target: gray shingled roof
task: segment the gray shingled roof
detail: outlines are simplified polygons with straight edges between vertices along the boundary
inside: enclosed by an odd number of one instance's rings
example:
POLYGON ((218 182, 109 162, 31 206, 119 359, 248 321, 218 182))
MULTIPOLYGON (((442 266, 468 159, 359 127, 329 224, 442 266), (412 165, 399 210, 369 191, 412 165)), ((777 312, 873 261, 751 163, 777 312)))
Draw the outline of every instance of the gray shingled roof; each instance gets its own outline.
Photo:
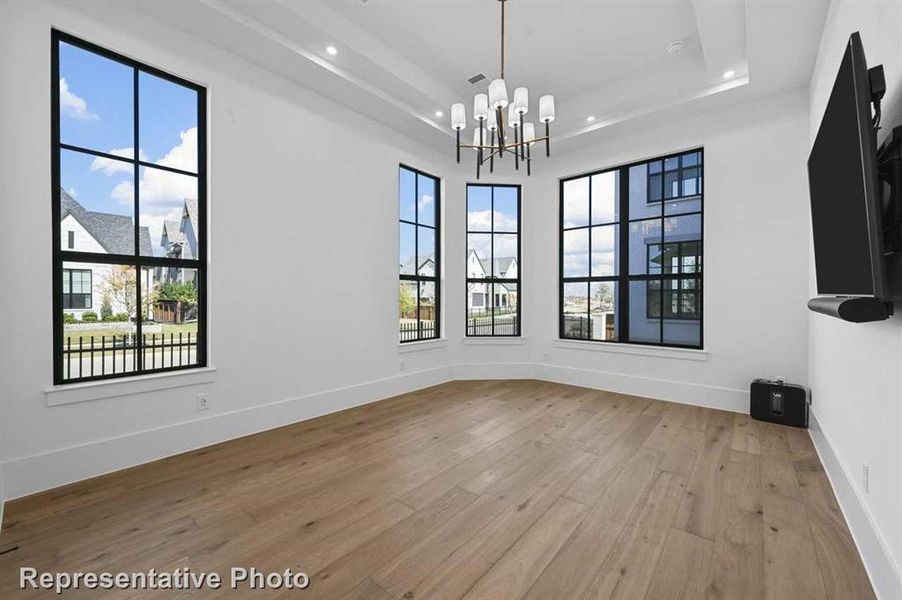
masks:
MULTIPOLYGON (((88 211, 61 187, 61 220, 71 214, 85 229, 108 253, 130 255, 134 255, 134 223, 130 216, 88 211)), ((145 256, 154 256, 149 229, 142 225, 139 229, 139 240, 141 254, 145 256)))
POLYGON ((163 233, 168 239, 169 243, 180 242, 185 242, 186 237, 180 228, 180 222, 168 220, 164 222, 163 229, 163 233))
MULTIPOLYGON (((514 257, 500 257, 494 259, 495 267, 494 273, 496 273, 498 277, 504 277, 514 261, 514 257)), ((472 253, 476 255, 477 260, 479 261, 486 276, 492 276, 493 272, 489 265, 489 260, 481 258, 475 250, 471 250, 472 253)))
POLYGON ((427 263, 434 262, 434 258, 432 254, 427 256, 420 257, 421 259, 419 267, 415 273, 413 267, 415 259, 414 257, 407 258, 409 259, 403 263, 401 269, 401 273, 410 274, 419 274, 419 272, 427 263))

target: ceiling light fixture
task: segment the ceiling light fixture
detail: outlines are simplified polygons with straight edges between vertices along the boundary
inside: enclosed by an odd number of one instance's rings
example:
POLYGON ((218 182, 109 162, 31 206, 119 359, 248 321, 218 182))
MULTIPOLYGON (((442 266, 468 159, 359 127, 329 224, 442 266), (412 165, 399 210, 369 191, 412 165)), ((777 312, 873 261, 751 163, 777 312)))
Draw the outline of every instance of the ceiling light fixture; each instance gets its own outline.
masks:
POLYGON ((490 172, 494 172, 494 160, 496 156, 501 160, 506 152, 514 155, 515 168, 519 171, 520 161, 526 164, 527 175, 531 175, 531 147, 541 141, 545 142, 546 156, 550 156, 550 124, 555 118, 554 98, 551 94, 540 97, 538 109, 540 122, 545 124, 545 136, 536 138, 535 133, 535 124, 524 121, 524 115, 529 111, 527 87, 515 87, 512 102, 510 102, 504 77, 505 5, 507 0, 498 0, 501 4, 501 31, 500 44, 501 50, 500 77, 491 81, 487 93, 476 94, 474 99, 473 116, 476 121, 472 145, 460 143, 461 130, 466 128, 466 111, 463 103, 454 103, 451 108, 451 128, 456 131, 457 162, 460 163, 460 147, 475 149, 477 155, 476 176, 479 180, 482 165, 488 161, 490 172), (513 134, 513 141, 506 129, 506 125, 513 134), (508 109, 506 121, 504 108, 508 109))
POLYGON ((441 111, 436 111, 434 116, 438 118, 443 117, 443 112, 441 111))
POLYGON ((326 52, 330 55, 335 56, 333 55, 337 55, 338 51, 336 47, 331 45, 330 45, 326 47, 326 52))
POLYGON ((730 79, 736 75, 736 71, 732 70, 728 70, 723 73, 723 79, 730 79))
POLYGON ((586 120, 586 121, 590 123, 595 121, 596 117, 594 116, 588 116, 586 120))

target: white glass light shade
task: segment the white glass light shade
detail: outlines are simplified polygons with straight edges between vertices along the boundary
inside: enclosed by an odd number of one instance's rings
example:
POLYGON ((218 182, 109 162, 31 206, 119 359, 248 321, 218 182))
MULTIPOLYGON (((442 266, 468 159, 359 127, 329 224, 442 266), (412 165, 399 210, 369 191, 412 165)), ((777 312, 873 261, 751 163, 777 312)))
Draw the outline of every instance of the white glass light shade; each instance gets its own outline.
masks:
POLYGON ((496 131, 498 127, 496 111, 490 110, 488 114, 487 124, 486 124, 488 131, 496 131))
POLYGON ((531 122, 526 122, 523 126, 524 141, 529 142, 533 142, 535 139, 535 125, 531 122))
POLYGON ((460 130, 466 127, 465 105, 461 103, 456 103, 451 106, 451 126, 453 130, 460 130))
POLYGON ((502 79, 494 79, 489 86, 489 94, 490 104, 492 108, 505 108, 509 102, 505 81, 502 79))
POLYGON ((508 112, 508 121, 509 127, 514 128, 519 128, 520 124, 520 116, 515 112, 513 104, 511 105, 508 112))
POLYGON ((514 92, 512 105, 515 112, 519 114, 524 114, 528 112, 528 89, 525 87, 519 87, 514 90, 514 92))
POLYGON ((539 103, 539 120, 543 123, 551 123, 555 118, 555 114, 554 99, 553 95, 545 95, 540 98, 539 103))
POLYGON ((477 94, 474 98, 474 117, 477 121, 481 121, 487 119, 488 113, 488 96, 485 94, 477 94))
MULTIPOLYGON (((489 139, 488 132, 485 128, 477 127, 474 131, 473 146, 478 146, 480 145, 485 146, 489 146, 489 139), (482 141, 480 141, 480 131, 482 131, 482 141)), ((474 150, 478 150, 478 148, 474 148, 474 150)))

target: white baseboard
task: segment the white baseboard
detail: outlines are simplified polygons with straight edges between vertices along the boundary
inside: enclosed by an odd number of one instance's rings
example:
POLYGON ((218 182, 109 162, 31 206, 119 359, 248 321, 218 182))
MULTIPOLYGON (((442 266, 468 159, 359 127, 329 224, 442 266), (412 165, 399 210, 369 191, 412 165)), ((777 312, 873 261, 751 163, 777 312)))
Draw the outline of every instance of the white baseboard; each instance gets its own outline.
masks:
POLYGON ((512 362, 508 363, 462 363, 409 373, 289 399, 167 426, 114 437, 34 455, 13 459, 0 464, 6 501, 203 447, 457 379, 538 379, 740 412, 747 411, 747 392, 742 390, 544 364, 512 362))
POLYGON ((5 499, 9 500, 225 441, 271 429, 453 380, 453 367, 443 366, 298 397, 158 428, 110 438, 7 461, 0 466, 4 487, 5 499))
POLYGON ((812 412, 809 419, 809 433, 829 480, 877 596, 888 600, 902 598, 902 567, 893 558, 889 545, 877 526, 873 517, 858 489, 853 483, 854 479, 837 457, 830 442, 817 420, 816 415, 812 412))
POLYGON ((590 370, 541 363, 536 365, 536 378, 554 382, 598 389, 699 406, 736 412, 747 413, 749 408, 748 390, 698 384, 687 382, 600 371, 590 370))

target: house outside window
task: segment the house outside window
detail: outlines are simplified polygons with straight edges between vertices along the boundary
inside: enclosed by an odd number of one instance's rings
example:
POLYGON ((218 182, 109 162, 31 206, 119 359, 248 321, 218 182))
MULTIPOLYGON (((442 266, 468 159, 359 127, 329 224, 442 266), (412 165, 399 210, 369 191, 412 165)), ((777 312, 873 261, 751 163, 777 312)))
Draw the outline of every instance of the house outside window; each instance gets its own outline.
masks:
POLYGON ((441 238, 440 207, 440 187, 438 178, 413 168, 401 165, 399 171, 399 339, 401 343, 440 338, 440 242, 441 238))
POLYGON ((467 337, 504 336, 519 336, 521 332, 520 230, 521 196, 521 186, 513 185, 467 184, 467 229, 466 284, 467 313, 466 332, 467 337))
POLYGON ((698 348, 703 345, 702 272, 703 236, 703 150, 698 149, 664 156, 561 180, 560 294, 559 333, 561 338, 603 342, 698 348))
POLYGON ((206 275, 206 93, 203 87, 56 30, 52 32, 53 154, 52 171, 54 306, 54 383, 60 384, 206 366, 206 275), (167 238, 181 237, 175 245, 167 238))

